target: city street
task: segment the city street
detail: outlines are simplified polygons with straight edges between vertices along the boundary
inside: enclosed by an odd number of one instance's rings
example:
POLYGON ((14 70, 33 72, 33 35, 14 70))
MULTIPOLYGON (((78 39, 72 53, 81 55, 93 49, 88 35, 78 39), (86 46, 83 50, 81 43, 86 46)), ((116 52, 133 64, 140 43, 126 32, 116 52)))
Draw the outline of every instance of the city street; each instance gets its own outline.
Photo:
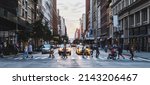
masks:
MULTIPOLYGON (((23 59, 23 55, 15 56, 8 56, 4 58, 0 58, 0 68, 146 68, 150 67, 150 60, 141 58, 140 57, 136 57, 134 61, 131 61, 129 58, 129 56, 125 56, 126 59, 123 59, 121 58, 117 60, 107 60, 107 58, 108 54, 103 51, 100 51, 101 54, 100 55, 98 59, 94 57, 93 58, 88 56, 87 58, 82 58, 82 56, 77 55, 76 52, 76 48, 72 48, 72 55, 65 59, 61 58, 62 57, 58 55, 58 49, 55 49, 54 55, 55 53, 55 58, 53 59, 47 57, 50 55, 46 54, 36 53, 35 52, 33 60, 32 58, 23 59)), ((95 52, 94 53, 95 55, 95 52)))

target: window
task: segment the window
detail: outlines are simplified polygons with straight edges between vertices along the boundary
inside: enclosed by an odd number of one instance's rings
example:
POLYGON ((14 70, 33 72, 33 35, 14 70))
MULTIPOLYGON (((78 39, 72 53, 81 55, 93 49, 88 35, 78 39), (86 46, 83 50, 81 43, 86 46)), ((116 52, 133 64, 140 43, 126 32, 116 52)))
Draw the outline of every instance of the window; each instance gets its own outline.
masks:
POLYGON ((146 27, 142 27, 141 26, 140 31, 141 36, 143 34, 144 35, 148 33, 147 30, 147 28, 146 27))
POLYGON ((125 1, 127 0, 122 0, 122 10, 125 6, 125 1))
POLYGON ((24 9, 22 9, 22 17, 24 17, 24 9))
POLYGON ((18 16, 21 16, 21 6, 19 4, 18 9, 18 16))
POLYGON ((25 19, 27 19, 27 12, 25 12, 25 19))
POLYGON ((29 2, 25 1, 25 7, 27 10, 28 3, 29 2))
POLYGON ((129 16, 130 27, 132 27, 134 24, 134 14, 133 14, 129 16))
POLYGON ((126 4, 126 8, 129 4, 129 0, 125 0, 126 4))
POLYGON ((128 29, 128 17, 126 17, 125 20, 125 29, 128 29))
POLYGON ((138 24, 140 23, 140 11, 136 13, 135 14, 135 23, 138 24))
POLYGON ((135 0, 130 0, 130 3, 131 5, 134 1, 135 0))
POLYGON ((147 21, 147 17, 148 19, 147 14, 147 8, 146 8, 142 10, 142 22, 143 22, 147 21))
POLYGON ((121 3, 119 3, 118 6, 118 13, 121 9, 121 3))
POLYGON ((118 7, 116 5, 115 10, 115 14, 117 14, 118 7))
POLYGON ((132 29, 130 29, 129 34, 131 36, 135 35, 134 34, 134 30, 132 29))
POLYGON ((8 15, 8 11, 6 10, 4 10, 4 16, 7 17, 8 15))
POLYGON ((24 0, 22 0, 22 4, 24 7, 24 0))
POLYGON ((124 7, 124 0, 122 0, 122 10, 124 7))
POLYGON ((115 8, 113 8, 113 15, 115 15, 115 8))
POLYGON ((134 35, 139 35, 139 28, 135 28, 134 31, 134 35))

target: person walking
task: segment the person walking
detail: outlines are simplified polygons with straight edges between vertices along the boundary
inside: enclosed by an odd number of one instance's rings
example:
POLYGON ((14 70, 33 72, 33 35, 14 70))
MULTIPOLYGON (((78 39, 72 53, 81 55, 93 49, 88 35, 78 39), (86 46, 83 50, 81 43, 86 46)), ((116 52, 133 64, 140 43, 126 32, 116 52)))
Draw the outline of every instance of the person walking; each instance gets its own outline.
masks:
MULTIPOLYGON (((32 57, 33 59, 33 54, 32 56, 33 52, 33 49, 32 44, 29 44, 28 47, 28 51, 31 59, 32 57)), ((29 56, 28 55, 28 57, 29 57, 29 56)))
POLYGON ((118 50, 117 48, 118 52, 118 59, 119 59, 121 55, 124 60, 125 58, 122 54, 123 50, 121 46, 118 46, 118 50))
POLYGON ((91 55, 92 58, 93 56, 94 47, 92 43, 90 46, 91 51, 90 55, 91 55))
POLYGON ((62 58, 64 59, 69 58, 67 56, 67 52, 66 43, 64 43, 63 51, 62 58))
POLYGON ((105 44, 104 51, 107 53, 108 46, 106 45, 105 44))
POLYGON ((98 45, 96 45, 96 58, 99 58, 99 54, 100 54, 98 45))
POLYGON ((24 49, 23 59, 29 58, 28 57, 28 44, 26 42, 24 49))
POLYGON ((51 46, 49 56, 49 58, 54 58, 55 57, 54 54, 54 48, 55 47, 51 46))
POLYGON ((3 58, 3 44, 1 42, 0 47, 0 58, 3 58))
POLYGON ((133 61, 134 59, 134 47, 132 45, 129 50, 131 55, 130 59, 133 61))
POLYGON ((82 49, 82 56, 84 59, 85 52, 85 48, 83 44, 82 49))

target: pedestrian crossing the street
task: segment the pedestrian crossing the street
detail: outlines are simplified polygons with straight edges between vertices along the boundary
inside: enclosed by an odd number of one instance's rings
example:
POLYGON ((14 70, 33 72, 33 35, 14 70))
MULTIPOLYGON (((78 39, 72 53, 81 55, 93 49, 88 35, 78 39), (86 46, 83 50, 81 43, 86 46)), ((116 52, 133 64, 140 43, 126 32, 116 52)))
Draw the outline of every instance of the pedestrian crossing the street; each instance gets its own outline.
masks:
MULTIPOLYGON (((84 57, 81 55, 77 55, 74 53, 73 52, 71 56, 67 56, 69 57, 65 59, 70 60, 74 60, 87 61, 91 61, 89 60, 95 61, 93 60, 98 61, 112 61, 112 59, 107 59, 108 53, 106 53, 102 51, 101 52, 98 58, 96 58, 96 54, 94 52, 93 57, 91 56, 84 56, 84 57)), ((17 61, 18 60, 34 60, 32 61, 37 60, 52 60, 52 58, 49 58, 49 54, 43 54, 40 53, 32 55, 35 57, 31 58, 29 55, 29 58, 24 58, 23 54, 16 57, 9 57, 5 59, 15 60, 17 61)), ((120 59, 116 59, 115 61, 132 61, 128 58, 131 56, 124 55, 125 59, 124 60, 121 56, 120 59)), ((57 51, 54 53, 55 57, 53 60, 55 59, 56 60, 63 60, 62 56, 58 55, 57 51)), ((136 57, 135 59, 134 57, 134 61, 143 61, 150 62, 150 60, 141 58, 140 57, 136 57)))
MULTIPOLYGON (((67 56, 69 57, 65 59, 72 60, 98 60, 103 61, 101 60, 107 61, 105 60, 109 61, 112 61, 110 60, 112 59, 108 60, 106 56, 99 56, 99 58, 97 58, 93 56, 94 57, 88 56, 83 56, 85 57, 81 56, 75 56, 71 57, 73 56, 67 56)), ((35 56, 32 58, 28 57, 30 58, 23 58, 22 56, 15 58, 11 57, 13 58, 9 58, 7 59, 20 60, 45 60, 52 59, 51 57, 50 59, 48 55, 43 55, 45 56, 35 56)), ((57 56, 53 59, 57 60, 63 59, 62 58, 62 56, 57 56)), ((131 59, 127 58, 129 56, 125 56, 126 58, 127 59, 123 59, 119 58, 121 59, 115 59, 118 60, 129 60, 131 59)), ((134 60, 140 60, 138 58, 134 60)), ((142 58, 141 60, 143 60, 142 58)), ((145 58, 144 60, 146 60, 145 58)))

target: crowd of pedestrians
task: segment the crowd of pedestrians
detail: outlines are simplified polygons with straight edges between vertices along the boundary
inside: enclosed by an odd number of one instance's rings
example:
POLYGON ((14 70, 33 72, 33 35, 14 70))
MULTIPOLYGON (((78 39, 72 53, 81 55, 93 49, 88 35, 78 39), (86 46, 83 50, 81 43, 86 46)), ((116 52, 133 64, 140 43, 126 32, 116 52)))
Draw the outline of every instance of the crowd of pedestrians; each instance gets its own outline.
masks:
MULTIPOLYGON (((107 59, 115 59, 113 60, 117 59, 120 59, 122 57, 124 60, 125 58, 126 57, 122 54, 123 52, 123 47, 120 45, 118 45, 114 44, 109 46, 107 45, 104 46, 104 51, 109 54, 108 55, 107 59)), ((91 57, 93 57, 93 52, 96 51, 96 56, 94 57, 99 58, 100 53, 98 44, 90 44, 91 53, 91 57)), ((134 60, 134 53, 135 49, 133 45, 129 45, 128 48, 129 51, 131 56, 130 57, 131 60, 134 60)))
POLYGON ((4 55, 16 54, 14 55, 18 54, 19 50, 18 44, 11 44, 13 43, 9 44, 5 42, 6 43, 1 42, 0 45, 0 56, 2 59, 4 55))
MULTIPOLYGON (((107 49, 109 49, 110 52, 110 54, 108 55, 108 58, 111 55, 117 58, 117 59, 120 59, 120 55, 123 59, 125 59, 124 55, 122 54, 123 53, 123 47, 120 45, 113 44, 111 47, 108 48, 107 49), (115 52, 117 55, 115 55, 115 52)), ((131 60, 134 60, 134 52, 135 50, 134 50, 134 46, 133 45, 128 45, 128 48, 127 51, 129 51, 131 56, 130 57, 131 60)), ((105 48, 106 49, 106 48, 105 48)), ((105 52, 106 52, 106 51, 105 52)))
MULTIPOLYGON (((1 42, 0 45, 0 58, 3 58, 5 54, 6 55, 16 55, 16 57, 18 53, 23 51, 20 50, 20 49, 19 45, 17 43, 13 44, 11 43, 1 42)), ((32 52, 33 54, 33 48, 31 42, 29 42, 25 44, 24 47, 23 54, 23 58, 28 58, 29 57, 33 58, 32 52)))
MULTIPOLYGON (((124 60, 125 58, 123 54, 122 55, 123 51, 123 47, 120 45, 113 44, 111 45, 105 45, 104 48, 103 48, 106 53, 109 52, 108 55, 107 59, 120 59, 121 56, 124 60)), ((11 53, 12 54, 17 54, 19 52, 19 48, 18 44, 10 44, 0 43, 0 57, 3 58, 3 55, 11 53)), ((26 58, 33 58, 33 47, 31 42, 26 42, 24 46, 23 55, 24 60, 26 58)), ((99 44, 95 43, 94 44, 90 44, 89 49, 90 47, 91 53, 90 51, 90 56, 93 57, 93 53, 95 50, 96 54, 95 57, 98 58, 99 58, 100 52, 99 48, 99 44)), ((133 60, 134 60, 134 55, 135 47, 132 45, 128 45, 127 50, 131 54, 130 59, 133 60)), ((82 56, 85 57, 83 56, 88 56, 88 53, 85 52, 86 47, 84 44, 82 48, 82 54, 83 52, 82 56)), ((50 59, 51 57, 53 58, 54 56, 54 52, 52 48, 49 55, 50 59)))
POLYGON ((26 58, 33 58, 32 52, 33 54, 33 48, 31 43, 26 43, 24 48, 24 52, 23 56, 24 60, 26 58))

